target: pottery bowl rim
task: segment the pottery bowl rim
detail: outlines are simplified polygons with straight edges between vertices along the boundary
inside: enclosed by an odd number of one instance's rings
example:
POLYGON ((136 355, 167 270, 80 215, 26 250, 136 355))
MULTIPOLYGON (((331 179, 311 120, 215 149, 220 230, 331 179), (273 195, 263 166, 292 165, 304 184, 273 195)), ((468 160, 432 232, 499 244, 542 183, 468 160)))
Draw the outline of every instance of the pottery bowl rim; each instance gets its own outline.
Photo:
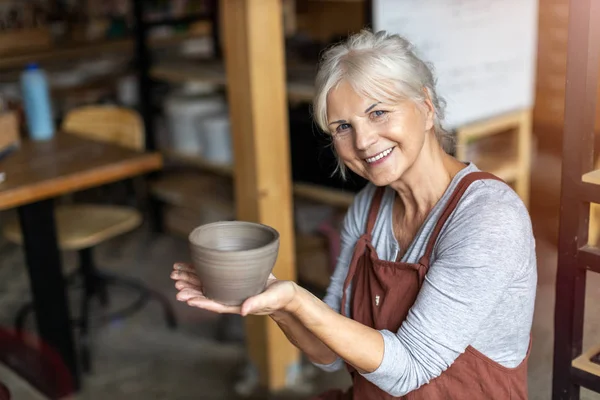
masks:
POLYGON ((196 227, 188 236, 188 240, 193 247, 207 254, 218 255, 251 255, 263 252, 267 249, 278 246, 280 235, 278 231, 272 227, 264 224, 247 221, 218 221, 196 227), (272 239, 264 245, 255 248, 243 250, 222 250, 202 245, 195 242, 193 238, 198 232, 208 230, 227 225, 232 226, 247 226, 258 230, 265 231, 272 234, 272 239))

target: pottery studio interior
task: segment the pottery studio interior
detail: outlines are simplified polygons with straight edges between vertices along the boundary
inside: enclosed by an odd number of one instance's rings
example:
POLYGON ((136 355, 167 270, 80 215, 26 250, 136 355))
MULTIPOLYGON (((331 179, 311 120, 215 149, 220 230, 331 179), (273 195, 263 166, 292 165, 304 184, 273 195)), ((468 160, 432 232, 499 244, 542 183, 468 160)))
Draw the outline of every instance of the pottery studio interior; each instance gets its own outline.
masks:
POLYGON ((595 0, 0 0, 0 400, 293 399, 600 399, 600 139, 600 104, 598 91, 600 4, 595 0))

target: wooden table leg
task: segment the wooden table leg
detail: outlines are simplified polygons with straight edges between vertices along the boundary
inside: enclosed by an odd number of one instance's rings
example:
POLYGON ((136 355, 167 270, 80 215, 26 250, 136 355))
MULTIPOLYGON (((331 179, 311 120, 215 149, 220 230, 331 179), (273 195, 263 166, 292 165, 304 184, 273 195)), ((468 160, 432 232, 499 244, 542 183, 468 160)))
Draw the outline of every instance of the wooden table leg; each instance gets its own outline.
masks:
MULTIPOLYGON (((29 274, 35 313, 39 336, 44 344, 52 347, 58 353, 73 379, 73 390, 77 390, 79 386, 79 373, 67 299, 60 254, 57 242, 52 199, 30 204, 19 207, 18 211, 24 242, 26 261, 29 274)), ((61 397, 70 393, 60 393, 61 397)))

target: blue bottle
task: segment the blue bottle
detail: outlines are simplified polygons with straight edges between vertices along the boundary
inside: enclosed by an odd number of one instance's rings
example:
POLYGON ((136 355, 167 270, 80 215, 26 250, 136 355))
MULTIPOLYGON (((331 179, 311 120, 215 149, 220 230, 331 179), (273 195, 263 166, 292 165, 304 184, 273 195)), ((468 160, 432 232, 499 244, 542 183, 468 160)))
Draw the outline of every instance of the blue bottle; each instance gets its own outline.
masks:
POLYGON ((28 65, 21 75, 21 82, 24 106, 29 135, 32 140, 47 140, 53 137, 55 130, 52 113, 52 109, 48 85, 45 73, 37 64, 33 63, 28 65))

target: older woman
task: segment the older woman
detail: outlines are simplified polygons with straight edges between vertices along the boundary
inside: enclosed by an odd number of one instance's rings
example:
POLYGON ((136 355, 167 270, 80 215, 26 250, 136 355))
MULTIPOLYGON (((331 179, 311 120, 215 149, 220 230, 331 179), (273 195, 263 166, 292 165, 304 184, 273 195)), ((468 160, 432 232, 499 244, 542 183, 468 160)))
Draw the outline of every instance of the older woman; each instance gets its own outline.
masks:
POLYGON ((514 191, 495 176, 479 171, 474 164, 461 162, 444 151, 450 142, 442 127, 443 103, 436 93, 431 69, 415 55, 409 43, 401 36, 364 31, 325 52, 316 81, 317 93, 314 102, 314 116, 319 126, 331 136, 342 176, 347 167, 370 182, 357 196, 343 223, 341 253, 324 302, 293 282, 271 278, 265 291, 236 308, 220 305, 204 297, 197 277, 189 266, 177 264, 172 276, 177 281, 178 299, 191 305, 216 312, 269 315, 281 328, 292 343, 324 370, 331 371, 346 366, 352 375, 353 387, 348 393, 333 391, 320 395, 320 399, 381 399, 405 396, 409 399, 527 399, 527 364, 537 279, 534 240, 528 211, 514 191))

